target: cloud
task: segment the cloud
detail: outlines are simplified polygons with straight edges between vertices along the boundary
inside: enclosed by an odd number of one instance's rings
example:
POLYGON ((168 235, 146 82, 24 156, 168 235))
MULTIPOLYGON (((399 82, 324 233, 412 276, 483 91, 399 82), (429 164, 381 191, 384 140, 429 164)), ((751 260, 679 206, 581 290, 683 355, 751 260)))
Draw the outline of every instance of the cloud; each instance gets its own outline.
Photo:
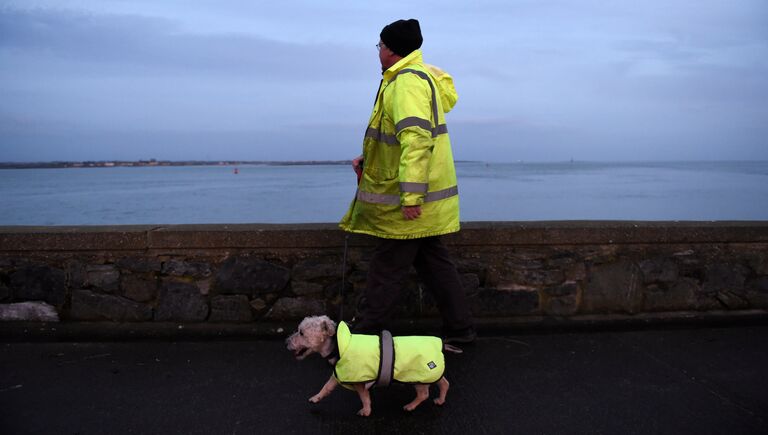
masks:
POLYGON ((18 131, 33 125, 52 129, 139 130, 184 129, 210 131, 262 130, 311 118, 315 120, 333 120, 354 113, 355 104, 368 109, 372 85, 361 85, 361 77, 368 77, 376 70, 372 47, 366 53, 372 62, 351 61, 363 57, 354 47, 318 46, 311 43, 284 42, 249 34, 209 34, 185 30, 177 20, 132 14, 108 14, 56 9, 38 9, 28 10, 0 8, 0 129, 6 132, 0 141, 9 141, 8 130, 18 131), (344 66, 334 69, 327 59, 344 66), (340 98, 339 88, 351 93, 340 98), (316 104, 324 101, 322 111, 316 104))
MULTIPOLYGON (((124 74, 200 74, 231 75, 275 79, 279 81, 295 80, 308 81, 342 81, 363 73, 364 66, 353 62, 328 74, 318 74, 317 67, 323 65, 329 49, 340 59, 351 59, 361 56, 357 49, 347 47, 284 42, 246 34, 206 34, 185 32, 179 22, 164 18, 117 14, 97 14, 58 9, 43 9, 23 10, 6 8, 0 10, 0 49, 7 54, 21 54, 22 59, 43 58, 53 61, 68 61, 87 65, 100 71, 114 73, 114 66, 119 66, 124 74)), ((73 72, 81 70, 72 66, 73 72)))

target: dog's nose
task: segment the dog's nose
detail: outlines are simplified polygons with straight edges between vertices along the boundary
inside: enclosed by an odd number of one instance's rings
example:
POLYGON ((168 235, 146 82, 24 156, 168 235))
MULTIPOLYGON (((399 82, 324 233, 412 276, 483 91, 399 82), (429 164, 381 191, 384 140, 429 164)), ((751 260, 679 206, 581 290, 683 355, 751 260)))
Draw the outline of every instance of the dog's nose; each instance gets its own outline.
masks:
POLYGON ((285 344, 286 344, 288 348, 292 350, 292 345, 293 337, 296 335, 294 334, 293 334, 285 339, 285 344))

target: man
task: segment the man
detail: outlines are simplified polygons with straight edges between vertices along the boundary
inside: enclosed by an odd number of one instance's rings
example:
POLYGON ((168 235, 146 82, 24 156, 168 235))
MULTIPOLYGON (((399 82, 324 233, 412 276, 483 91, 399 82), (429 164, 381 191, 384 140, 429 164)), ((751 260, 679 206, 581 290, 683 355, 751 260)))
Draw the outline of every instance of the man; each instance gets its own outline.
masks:
POLYGON ((371 235, 380 238, 370 263, 366 289, 361 298, 352 328, 354 333, 378 333, 390 319, 411 266, 415 266, 420 278, 435 297, 443 319, 445 342, 464 343, 474 341, 475 334, 460 277, 439 236, 459 231, 459 211, 458 192, 454 164, 444 114, 455 105, 457 98, 451 76, 437 68, 423 63, 420 48, 423 41, 418 20, 397 20, 384 27, 377 45, 383 76, 363 143, 363 154, 353 160, 353 167, 361 176, 356 197, 339 226, 346 231, 371 235))

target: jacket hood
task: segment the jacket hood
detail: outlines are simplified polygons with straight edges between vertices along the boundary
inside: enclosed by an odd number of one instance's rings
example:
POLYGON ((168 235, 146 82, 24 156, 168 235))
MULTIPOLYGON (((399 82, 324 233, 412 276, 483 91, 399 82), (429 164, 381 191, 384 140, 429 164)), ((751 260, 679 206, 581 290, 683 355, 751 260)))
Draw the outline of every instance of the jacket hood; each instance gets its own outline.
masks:
POLYGON ((435 83, 440 97, 442 106, 445 113, 449 112, 455 105, 458 99, 458 95, 454 86, 452 76, 441 69, 435 66, 427 64, 424 64, 425 66, 435 79, 435 83))
POLYGON ((391 80, 397 72, 412 64, 422 64, 429 72, 433 76, 435 83, 441 102, 442 108, 445 113, 449 112, 455 105, 458 99, 458 95, 454 86, 452 76, 438 67, 424 63, 421 50, 415 50, 399 61, 384 72, 383 75, 385 81, 391 80))

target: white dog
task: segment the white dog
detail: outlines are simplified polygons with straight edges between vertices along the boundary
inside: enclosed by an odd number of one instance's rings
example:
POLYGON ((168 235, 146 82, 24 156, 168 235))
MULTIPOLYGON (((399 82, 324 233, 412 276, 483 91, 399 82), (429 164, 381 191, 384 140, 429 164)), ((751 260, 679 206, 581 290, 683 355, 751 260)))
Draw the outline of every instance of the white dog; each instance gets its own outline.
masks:
POLYGON ((437 383, 439 390, 439 397, 433 400, 438 406, 445 403, 449 383, 443 375, 445 368, 443 350, 461 353, 459 349, 448 345, 444 347, 441 339, 437 337, 413 336, 392 338, 385 330, 380 337, 375 335, 351 334, 345 322, 340 322, 338 326, 327 316, 306 317, 299 325, 298 330, 286 339, 287 348, 294 352, 296 359, 301 360, 313 353, 317 353, 328 361, 334 368, 334 372, 319 392, 308 400, 313 403, 317 403, 331 393, 339 384, 357 392, 362 403, 362 407, 357 415, 369 416, 371 412, 371 404, 369 388, 374 385, 387 385, 391 381, 413 384, 416 390, 416 397, 409 403, 404 406, 404 410, 411 411, 429 397, 429 384, 437 383))

